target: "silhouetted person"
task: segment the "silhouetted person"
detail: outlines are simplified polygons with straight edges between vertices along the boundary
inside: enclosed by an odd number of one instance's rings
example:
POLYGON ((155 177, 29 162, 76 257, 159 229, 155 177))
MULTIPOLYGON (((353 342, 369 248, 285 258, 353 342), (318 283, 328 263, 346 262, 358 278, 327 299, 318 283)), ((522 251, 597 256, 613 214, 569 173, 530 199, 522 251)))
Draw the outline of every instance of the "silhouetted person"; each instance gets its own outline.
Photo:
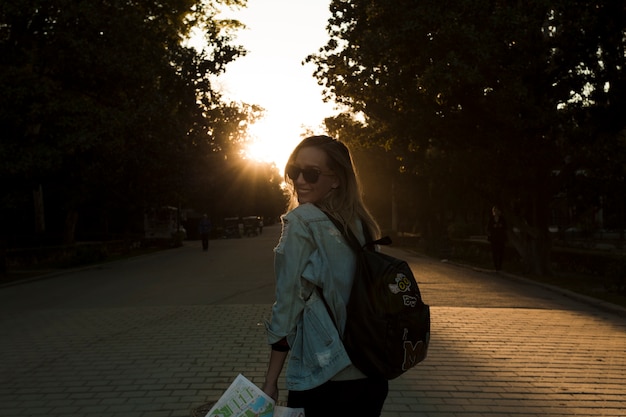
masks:
POLYGON ((502 268, 505 246, 507 239, 507 226, 506 221, 502 214, 501 210, 496 205, 492 209, 492 214, 488 222, 487 233, 488 239, 491 244, 494 267, 496 271, 500 271, 502 268))
POLYGON ((207 251, 209 244, 209 235, 212 227, 211 223, 206 214, 204 214, 199 224, 198 229, 202 242, 203 251, 207 251))

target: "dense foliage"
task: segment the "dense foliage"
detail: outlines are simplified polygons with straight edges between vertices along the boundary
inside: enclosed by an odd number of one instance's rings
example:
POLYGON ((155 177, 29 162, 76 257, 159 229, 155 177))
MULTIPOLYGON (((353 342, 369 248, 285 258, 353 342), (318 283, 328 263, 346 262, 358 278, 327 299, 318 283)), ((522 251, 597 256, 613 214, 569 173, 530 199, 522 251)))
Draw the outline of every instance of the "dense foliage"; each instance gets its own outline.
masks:
POLYGON ((624 1, 533 0, 521 2, 459 0, 451 3, 431 0, 335 0, 331 2, 330 41, 308 60, 317 65, 316 77, 325 88, 326 96, 348 107, 349 112, 327 122, 336 133, 367 147, 384 147, 390 159, 387 165, 400 174, 393 174, 397 204, 411 208, 400 221, 414 224, 417 230, 433 241, 449 232, 451 223, 474 222, 478 234, 488 207, 500 203, 518 232, 510 237, 529 267, 538 272, 547 272, 550 243, 549 226, 570 227, 583 220, 578 214, 600 208, 601 201, 610 201, 615 215, 614 227, 623 229, 626 152, 624 130, 626 126, 626 5, 624 1), (557 207, 556 201, 567 201, 557 207))
MULTIPOLYGON (((261 110, 253 106, 225 102, 212 84, 228 63, 245 53, 242 48, 233 44, 233 33, 241 24, 216 18, 221 6, 243 6, 246 0, 105 0, 0 0, 0 178, 3 231, 7 236, 51 237, 53 241, 73 242, 78 232, 80 238, 142 232, 144 208, 165 205, 189 207, 202 211, 210 209, 207 202, 218 199, 217 178, 241 162, 237 155, 247 126, 259 116, 261 110), (204 35, 205 48, 201 51, 186 42, 193 29, 204 35)), ((279 186, 267 178, 267 186, 275 193, 279 186)))

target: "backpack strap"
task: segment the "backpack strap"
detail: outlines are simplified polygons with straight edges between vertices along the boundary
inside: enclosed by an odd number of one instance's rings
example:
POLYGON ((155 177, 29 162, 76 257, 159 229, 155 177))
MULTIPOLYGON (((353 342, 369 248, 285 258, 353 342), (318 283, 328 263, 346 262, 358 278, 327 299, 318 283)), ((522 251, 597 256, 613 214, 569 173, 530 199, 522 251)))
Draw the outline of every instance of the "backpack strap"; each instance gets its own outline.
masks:
POLYGON ((392 243, 391 237, 386 236, 376 240, 373 239, 367 225, 362 222, 362 225, 366 243, 362 246, 358 239, 350 228, 346 228, 339 220, 332 216, 327 212, 323 211, 326 215, 342 234, 352 249, 357 253, 362 250, 366 249, 373 250, 376 245, 388 245, 392 243))
MULTIPOLYGON (((332 216, 328 212, 324 211, 323 212, 336 227, 340 232, 345 239, 356 254, 358 254, 363 248, 357 238, 354 234, 351 229, 347 228, 347 232, 343 224, 339 220, 332 216)), ((336 319, 332 311, 323 294, 323 290, 318 286, 317 288, 318 294, 322 300, 331 319, 338 331, 339 331, 339 327, 337 323, 336 319)), ((369 235, 369 231, 367 231, 366 240, 369 235)), ((364 226, 364 232, 366 229, 364 226)))
MULTIPOLYGON (((358 239, 349 227, 347 228, 337 219, 326 212, 324 212, 326 215, 341 233, 344 237, 351 248, 357 253, 363 248, 358 239)), ((367 231, 367 235, 369 235, 369 231, 367 231)), ((366 228, 365 226, 364 231, 365 233, 366 228)))
MULTIPOLYGON (((348 227, 346 228, 339 220, 332 216, 328 212, 324 211, 323 212, 336 227, 340 232, 357 256, 362 251, 366 249, 373 250, 376 245, 387 245, 392 243, 391 239, 387 236, 374 241, 366 225, 362 221, 362 225, 366 243, 362 246, 352 230, 348 227)), ((318 294, 324 303, 325 306, 330 317, 338 331, 340 330, 332 311, 324 296, 321 288, 317 285, 318 294)))

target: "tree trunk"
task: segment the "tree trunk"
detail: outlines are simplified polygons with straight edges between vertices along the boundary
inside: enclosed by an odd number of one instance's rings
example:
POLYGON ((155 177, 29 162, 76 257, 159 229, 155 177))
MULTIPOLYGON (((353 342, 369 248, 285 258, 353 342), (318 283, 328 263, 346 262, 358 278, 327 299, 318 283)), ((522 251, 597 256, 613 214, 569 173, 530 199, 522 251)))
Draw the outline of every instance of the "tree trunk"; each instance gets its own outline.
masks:
POLYGON ((513 233, 509 232, 509 241, 519 254, 524 268, 523 272, 538 275, 548 275, 552 272, 550 266, 550 259, 551 243, 548 233, 542 233, 534 228, 520 226, 516 224, 519 233, 513 233))
POLYGON ((69 209, 66 215, 65 226, 63 238, 63 242, 66 246, 75 243, 75 231, 78 219, 78 214, 77 210, 73 209, 69 209))
POLYGON ((42 186, 43 185, 39 184, 33 189, 33 198, 35 222, 35 230, 38 235, 44 234, 45 230, 45 217, 44 202, 42 186))
POLYGON ((4 237, 0 237, 0 276, 4 276, 7 272, 7 243, 4 237))

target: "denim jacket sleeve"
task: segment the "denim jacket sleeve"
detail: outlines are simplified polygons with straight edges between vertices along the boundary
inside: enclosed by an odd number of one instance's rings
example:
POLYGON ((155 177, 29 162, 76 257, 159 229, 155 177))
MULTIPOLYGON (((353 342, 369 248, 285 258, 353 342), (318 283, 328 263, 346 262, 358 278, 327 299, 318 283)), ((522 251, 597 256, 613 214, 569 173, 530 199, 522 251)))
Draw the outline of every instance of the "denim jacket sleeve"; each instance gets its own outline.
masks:
MULTIPOLYGON (((290 219, 287 214, 283 219, 283 227, 280 240, 274 251, 274 265, 276 281, 276 301, 272 308, 272 318, 267 327, 268 333, 268 343, 272 345, 286 336, 291 347, 296 331, 296 325, 300 320, 307 296, 301 278, 303 272, 315 248, 315 244, 309 231, 308 231, 305 223, 290 219)), ((309 294, 314 289, 310 287, 308 290, 309 294)))

